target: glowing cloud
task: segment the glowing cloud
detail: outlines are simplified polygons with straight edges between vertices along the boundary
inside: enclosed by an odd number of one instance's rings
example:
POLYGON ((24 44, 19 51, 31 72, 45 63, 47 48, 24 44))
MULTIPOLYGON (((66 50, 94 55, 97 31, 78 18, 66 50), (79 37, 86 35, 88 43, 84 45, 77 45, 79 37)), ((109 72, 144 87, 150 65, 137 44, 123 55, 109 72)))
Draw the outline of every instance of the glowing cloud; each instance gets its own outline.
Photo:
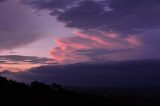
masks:
MULTIPOLYGON (((69 63, 89 61, 93 61, 93 56, 95 61, 103 57, 105 57, 105 55, 109 55, 111 52, 113 57, 114 53, 122 52, 124 50, 133 49, 141 46, 141 43, 137 37, 132 35, 125 38, 123 38, 118 35, 114 33, 100 32, 94 32, 96 33, 87 32, 85 33, 80 31, 76 31, 74 32, 73 32, 76 36, 65 38, 60 39, 56 39, 55 42, 57 43, 58 47, 56 47, 51 50, 51 54, 54 59, 61 63, 69 63)), ((103 60, 105 60, 104 58, 103 60)), ((106 59, 107 61, 107 58, 106 59)))

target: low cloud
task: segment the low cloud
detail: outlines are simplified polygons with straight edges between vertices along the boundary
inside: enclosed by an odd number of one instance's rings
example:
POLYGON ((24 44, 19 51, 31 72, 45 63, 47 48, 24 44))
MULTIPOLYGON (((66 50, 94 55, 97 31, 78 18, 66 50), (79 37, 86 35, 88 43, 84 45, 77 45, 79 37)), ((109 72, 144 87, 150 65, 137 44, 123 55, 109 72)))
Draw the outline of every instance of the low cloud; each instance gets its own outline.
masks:
POLYGON ((86 86, 103 86, 114 87, 112 86, 121 87, 133 87, 156 86, 160 86, 159 81, 160 83, 160 76, 159 78, 160 72, 159 73, 160 67, 160 60, 138 60, 136 61, 115 62, 99 63, 82 63, 63 65, 55 65, 43 66, 35 68, 33 68, 27 71, 23 72, 13 73, 8 74, 10 73, 3 74, 3 75, 16 80, 21 81, 30 82, 35 80, 40 81, 47 83, 51 83, 55 82, 63 85, 86 86))
POLYGON ((5 70, 13 72, 26 71, 26 70, 31 68, 33 67, 44 66, 42 65, 56 64, 56 62, 52 59, 51 59, 44 57, 29 56, 13 55, 2 55, 4 56, 0 56, 0 63, 1 65, 0 72, 6 71, 5 70))
POLYGON ((51 59, 44 57, 28 56, 14 55, 1 55, 0 58, 1 62, 0 60, 0 63, 7 64, 17 64, 23 62, 34 64, 47 64, 48 62, 48 64, 54 61, 52 60, 54 59, 51 59))

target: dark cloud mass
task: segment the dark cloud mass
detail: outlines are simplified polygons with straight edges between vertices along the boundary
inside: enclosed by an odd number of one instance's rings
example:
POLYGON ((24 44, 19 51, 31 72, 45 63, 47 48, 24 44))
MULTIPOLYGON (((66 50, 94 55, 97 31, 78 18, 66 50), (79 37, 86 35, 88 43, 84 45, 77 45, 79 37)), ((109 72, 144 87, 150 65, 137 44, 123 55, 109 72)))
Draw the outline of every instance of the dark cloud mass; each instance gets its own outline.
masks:
POLYGON ((35 8, 40 9, 46 9, 50 11, 50 15, 54 15, 57 16, 58 20, 64 22, 65 22, 68 27, 74 27, 79 28, 85 30, 97 29, 107 31, 112 31, 126 34, 131 33, 135 33, 140 32, 145 30, 158 29, 159 29, 160 24, 159 26, 160 10, 159 12, 160 6, 160 1, 158 0, 73 0, 67 0, 69 1, 63 0, 58 1, 56 0, 22 0, 26 3, 31 5, 35 8))
POLYGON ((50 83, 54 82, 65 85, 94 86, 115 86, 122 87, 137 86, 135 87, 141 86, 139 87, 146 86, 160 86, 159 82, 160 80, 160 76, 159 78, 160 72, 159 73, 160 67, 160 60, 142 60, 140 61, 129 61, 121 62, 97 63, 82 63, 63 65, 58 65, 52 66, 54 65, 40 67, 31 69, 26 72, 21 72, 13 74, 14 73, 8 74, 10 73, 4 74, 7 76, 14 79, 22 81, 30 82, 34 80, 42 81, 43 82, 50 83))

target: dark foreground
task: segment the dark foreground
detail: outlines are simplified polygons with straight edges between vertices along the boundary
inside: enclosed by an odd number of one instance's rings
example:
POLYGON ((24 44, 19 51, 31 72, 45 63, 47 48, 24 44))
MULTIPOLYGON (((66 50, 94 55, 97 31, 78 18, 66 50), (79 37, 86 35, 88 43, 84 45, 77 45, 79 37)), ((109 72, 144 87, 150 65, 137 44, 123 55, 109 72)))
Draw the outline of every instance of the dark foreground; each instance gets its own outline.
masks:
POLYGON ((54 83, 51 86, 41 83, 35 81, 28 85, 24 83, 19 83, 15 81, 9 80, 3 77, 0 77, 0 103, 4 106, 8 105, 13 106, 41 106, 92 106, 160 106, 160 99, 159 90, 142 90, 144 89, 138 90, 128 90, 127 88, 125 93, 125 89, 121 90, 116 89, 113 90, 108 88, 104 93, 79 93, 72 91, 67 90, 61 87, 61 86, 54 83))

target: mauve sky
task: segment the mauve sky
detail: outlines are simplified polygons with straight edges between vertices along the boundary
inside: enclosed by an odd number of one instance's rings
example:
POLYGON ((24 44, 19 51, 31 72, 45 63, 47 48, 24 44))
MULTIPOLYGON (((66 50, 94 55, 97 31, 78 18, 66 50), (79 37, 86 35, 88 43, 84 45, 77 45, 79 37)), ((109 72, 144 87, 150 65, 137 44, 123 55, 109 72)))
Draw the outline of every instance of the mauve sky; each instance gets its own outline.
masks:
POLYGON ((0 0, 0 71, 7 70, 14 72, 26 70, 33 67, 37 67, 42 65, 69 64, 85 62, 90 63, 119 62, 138 60, 156 60, 160 58, 160 14, 160 0, 0 0))

